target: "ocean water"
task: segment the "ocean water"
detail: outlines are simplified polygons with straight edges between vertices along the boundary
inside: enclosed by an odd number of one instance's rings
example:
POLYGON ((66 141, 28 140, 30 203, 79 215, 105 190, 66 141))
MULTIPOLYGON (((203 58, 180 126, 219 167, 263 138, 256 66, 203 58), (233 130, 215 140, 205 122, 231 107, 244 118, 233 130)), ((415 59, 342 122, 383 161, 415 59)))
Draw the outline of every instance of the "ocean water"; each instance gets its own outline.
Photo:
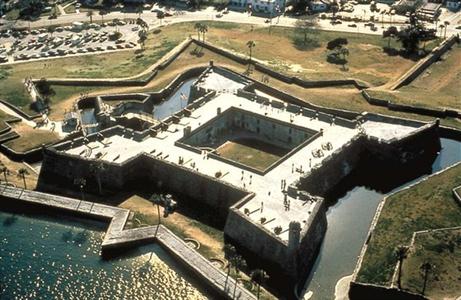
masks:
POLYGON ((55 216, 21 215, 0 210, 0 299, 199 299, 206 299, 210 296, 203 284, 186 272, 184 268, 159 246, 154 244, 134 248, 125 252, 122 256, 106 259, 101 256, 101 243, 104 232, 104 224, 70 217, 55 216))

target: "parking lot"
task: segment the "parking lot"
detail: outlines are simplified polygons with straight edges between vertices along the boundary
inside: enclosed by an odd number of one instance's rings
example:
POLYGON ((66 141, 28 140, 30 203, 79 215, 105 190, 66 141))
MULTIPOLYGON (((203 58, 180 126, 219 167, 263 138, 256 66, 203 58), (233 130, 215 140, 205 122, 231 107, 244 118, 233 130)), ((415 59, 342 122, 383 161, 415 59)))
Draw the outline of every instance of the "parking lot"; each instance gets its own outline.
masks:
POLYGON ((55 27, 51 31, 47 28, 32 29, 29 33, 29 30, 22 30, 18 31, 10 30, 0 32, 0 63, 3 63, 36 59, 42 59, 51 57, 81 54, 92 52, 100 52, 134 48, 139 46, 137 44, 139 26, 132 22, 117 21, 100 24, 85 24, 76 22, 68 26, 55 27))

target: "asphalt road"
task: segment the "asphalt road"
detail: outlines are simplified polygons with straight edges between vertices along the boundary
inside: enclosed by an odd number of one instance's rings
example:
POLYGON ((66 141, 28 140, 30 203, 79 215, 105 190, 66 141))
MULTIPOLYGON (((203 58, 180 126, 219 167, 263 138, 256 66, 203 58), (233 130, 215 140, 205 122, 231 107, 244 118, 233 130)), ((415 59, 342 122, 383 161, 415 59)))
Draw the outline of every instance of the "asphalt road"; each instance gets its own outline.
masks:
MULTIPOLYGON (((222 15, 222 17, 217 17, 218 12, 214 8, 210 7, 206 9, 197 11, 180 11, 183 13, 162 19, 162 24, 170 24, 191 21, 202 21, 209 20, 270 26, 266 18, 262 17, 251 16, 243 12, 237 12, 231 11, 227 14, 222 15)), ((76 21, 81 22, 90 21, 84 12, 62 15, 55 19, 50 20, 46 18, 42 18, 32 22, 24 21, 8 22, 0 27, 0 28, 17 27, 29 27, 33 28, 62 24, 69 24, 76 21)), ((319 20, 318 27, 321 29, 346 32, 356 32, 379 35, 382 35, 381 16, 376 24, 378 31, 372 31, 369 27, 365 27, 360 23, 357 28, 349 27, 352 22, 343 22, 342 24, 332 25, 329 20, 319 20)), ((452 22, 460 19, 460 14, 445 13, 442 15, 451 21, 447 31, 447 35, 457 34, 461 32, 460 30, 456 30, 457 22, 452 22)), ((152 28, 160 26, 160 22, 157 17, 157 14, 146 9, 141 16, 152 28)), ((118 11, 114 11, 104 16, 104 20, 130 18, 137 19, 139 14, 133 13, 126 13, 118 11)), ((297 18, 289 16, 282 16, 279 18, 273 18, 272 24, 276 25, 293 27, 297 18)), ((360 17, 363 13, 365 17, 370 16, 371 12, 362 12, 364 9, 358 9, 355 13, 351 13, 351 15, 360 17)), ((391 18, 393 22, 403 22, 405 17, 395 15, 391 18)), ((384 22, 391 22, 390 17, 384 17, 384 22)), ((99 17, 96 13, 93 19, 97 20, 99 17)))

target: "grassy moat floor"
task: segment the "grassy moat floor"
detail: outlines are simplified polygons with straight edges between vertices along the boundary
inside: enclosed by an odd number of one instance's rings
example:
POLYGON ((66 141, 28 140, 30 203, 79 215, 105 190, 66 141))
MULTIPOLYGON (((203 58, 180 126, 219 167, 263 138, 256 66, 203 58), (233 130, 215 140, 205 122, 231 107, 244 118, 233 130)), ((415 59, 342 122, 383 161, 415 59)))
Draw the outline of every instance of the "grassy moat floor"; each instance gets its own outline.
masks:
MULTIPOLYGON (((461 184, 461 163, 441 173, 433 176, 412 187, 396 193, 388 197, 371 238, 360 269, 358 273, 357 281, 359 282, 390 286, 397 261, 395 253, 397 246, 409 246, 414 231, 445 228, 461 226, 461 206, 454 200, 452 189, 461 184)), ((403 260, 402 287, 416 293, 421 293, 422 281, 420 267, 421 263, 428 262, 435 265, 435 270, 430 276, 427 285, 426 294, 431 296, 431 299, 446 299, 458 296, 461 289, 461 281, 459 276, 461 269, 461 240, 459 232, 453 231, 442 232, 425 235, 421 239, 417 239, 416 247, 410 247, 408 260, 403 260)))

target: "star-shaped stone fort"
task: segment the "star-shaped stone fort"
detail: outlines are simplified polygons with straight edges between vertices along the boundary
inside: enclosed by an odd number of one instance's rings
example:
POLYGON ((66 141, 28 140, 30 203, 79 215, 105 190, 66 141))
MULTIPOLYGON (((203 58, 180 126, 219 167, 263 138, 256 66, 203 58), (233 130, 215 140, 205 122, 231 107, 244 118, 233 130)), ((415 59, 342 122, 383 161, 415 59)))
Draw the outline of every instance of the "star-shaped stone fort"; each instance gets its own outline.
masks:
POLYGON ((152 189, 160 187, 170 193, 185 195, 191 201, 197 201, 209 207, 203 214, 214 214, 225 221, 225 237, 244 251, 246 255, 256 257, 271 273, 296 278, 303 275, 314 260, 326 229, 325 202, 322 196, 349 174, 363 157, 370 157, 389 164, 411 164, 436 151, 439 144, 437 132, 438 122, 428 124, 365 113, 353 119, 348 119, 288 102, 266 85, 230 71, 210 64, 192 85, 186 106, 160 120, 154 120, 156 106, 152 104, 152 96, 145 93, 143 101, 120 104, 112 109, 103 104, 100 97, 80 101, 96 106, 96 119, 108 128, 45 149, 39 184, 42 189, 47 189, 47 184, 59 180, 68 184, 77 178, 86 177, 89 185, 101 184, 107 190, 129 189, 132 184, 141 182, 152 189), (130 128, 128 114, 144 121, 144 125, 130 128))

